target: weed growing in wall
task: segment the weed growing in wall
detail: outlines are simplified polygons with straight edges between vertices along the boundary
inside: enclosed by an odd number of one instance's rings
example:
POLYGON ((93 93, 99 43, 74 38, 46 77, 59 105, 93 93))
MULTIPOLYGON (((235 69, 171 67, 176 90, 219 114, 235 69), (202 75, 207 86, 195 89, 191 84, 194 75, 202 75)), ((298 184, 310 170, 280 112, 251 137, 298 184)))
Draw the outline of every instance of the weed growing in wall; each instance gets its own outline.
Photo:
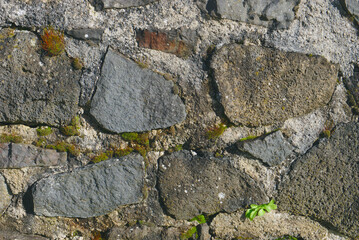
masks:
POLYGON ((41 47, 51 56, 56 56, 60 54, 64 51, 65 47, 64 33, 60 31, 53 28, 54 27, 49 26, 49 27, 44 28, 41 37, 42 42, 41 43, 41 47))
POLYGON ((245 216, 251 220, 252 221, 257 215, 259 216, 263 216, 267 210, 267 212, 270 212, 272 210, 278 209, 276 204, 274 204, 274 200, 271 200, 269 203, 260 205, 252 204, 250 205, 250 209, 247 210, 245 214, 245 216))

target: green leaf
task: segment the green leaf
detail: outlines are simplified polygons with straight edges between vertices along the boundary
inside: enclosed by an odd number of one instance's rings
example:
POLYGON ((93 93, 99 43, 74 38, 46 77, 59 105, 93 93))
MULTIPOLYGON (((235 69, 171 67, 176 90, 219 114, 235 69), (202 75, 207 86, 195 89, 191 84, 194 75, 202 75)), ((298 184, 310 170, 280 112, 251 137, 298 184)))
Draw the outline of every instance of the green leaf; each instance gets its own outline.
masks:
POLYGON ((258 216, 263 216, 265 213, 264 209, 260 209, 258 212, 258 216))
POLYGON ((259 206, 255 204, 251 204, 250 207, 253 208, 257 208, 259 206))
POLYGON ((254 209, 256 210, 252 210, 249 215, 249 219, 252 220, 254 219, 254 216, 255 218, 259 209, 254 209))
POLYGON ((192 223, 192 221, 196 221, 200 224, 206 223, 206 219, 204 215, 199 215, 190 220, 192 223))

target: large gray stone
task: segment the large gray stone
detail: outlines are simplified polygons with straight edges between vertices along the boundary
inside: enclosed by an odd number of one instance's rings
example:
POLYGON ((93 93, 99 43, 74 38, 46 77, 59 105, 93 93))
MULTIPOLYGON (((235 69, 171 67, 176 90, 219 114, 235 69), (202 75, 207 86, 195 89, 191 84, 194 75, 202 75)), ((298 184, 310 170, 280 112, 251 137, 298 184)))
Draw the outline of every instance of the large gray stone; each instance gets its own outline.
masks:
POLYGON ((355 17, 356 21, 359 21, 359 1, 357 0, 342 0, 342 2, 344 2, 346 7, 351 14, 355 17))
POLYGON ((172 92, 173 83, 164 79, 164 77, 149 70, 140 68, 137 64, 110 50, 109 50, 106 55, 102 69, 101 77, 97 85, 97 89, 93 98, 90 112, 104 128, 114 132, 135 132, 146 131, 158 128, 165 128, 183 121, 186 116, 185 107, 179 97, 172 92))
POLYGON ((64 54, 54 57, 47 57, 39 48, 39 41, 36 35, 27 31, 15 32, 9 29, 4 29, 0 31, 1 40, 0 47, 0 122, 8 123, 44 124, 57 126, 69 122, 76 113, 78 109, 77 105, 79 100, 80 88, 78 81, 80 78, 80 71, 73 71, 71 65, 70 59, 64 54))
POLYGON ((207 5, 211 5, 215 6, 216 14, 223 18, 250 23, 263 26, 274 26, 280 28, 287 28, 292 21, 294 20, 295 16, 295 7, 299 4, 300 0, 249 0, 245 1, 231 0, 209 0, 207 5))
POLYGON ((280 131, 277 131, 263 138, 257 138, 257 139, 240 142, 238 142, 238 146, 240 150, 247 152, 253 156, 260 159, 264 162, 271 166, 278 165, 284 160, 292 153, 293 149, 289 142, 287 142, 280 131))
POLYGON ((105 9, 110 8, 124 8, 140 6, 146 5, 150 3, 158 1, 159 0, 102 0, 103 4, 105 9))
POLYGON ((38 148, 32 145, 23 144, 7 143, 0 144, 0 168, 12 168, 35 167, 48 166, 65 165, 67 162, 67 152, 56 152, 55 150, 38 148))
POLYGON ((143 158, 138 154, 132 154, 118 159, 113 159, 76 169, 71 172, 54 175, 43 179, 36 183, 32 190, 34 209, 35 214, 46 216, 57 216, 87 218, 106 214, 114 210, 121 205, 137 203, 143 198, 142 192, 144 181, 144 169, 143 158))
POLYGON ((278 205, 278 209, 290 212, 294 214, 308 216, 323 223, 346 235, 354 237, 359 235, 359 190, 358 186, 359 178, 359 167, 358 163, 359 157, 359 122, 352 123, 344 124, 337 127, 329 140, 322 141, 311 149, 302 157, 293 164, 292 169, 287 180, 282 183, 279 189, 278 205))
POLYGON ((6 183, 5 178, 0 174, 0 209, 0 215, 2 214, 4 210, 8 207, 11 201, 11 195, 9 194, 8 187, 6 183))
POLYGON ((194 156, 188 151, 180 151, 164 157, 159 160, 159 169, 158 186, 162 201, 168 213, 178 219, 190 219, 200 214, 213 214, 221 211, 232 212, 249 204, 266 202, 269 200, 260 186, 244 172, 234 167, 234 161, 229 158, 216 158, 206 154, 203 156, 194 156))
POLYGON ((30 235, 24 234, 14 231, 12 231, 0 230, 0 240, 47 240, 50 238, 40 237, 42 236, 30 235))
POLYGON ((269 125, 274 123, 281 122, 289 118, 304 115, 328 103, 330 100, 335 88, 337 78, 338 66, 330 63, 324 58, 319 56, 308 56, 304 54, 287 52, 256 46, 247 46, 236 44, 231 44, 223 47, 216 52, 212 61, 211 66, 214 71, 214 77, 216 82, 221 96, 220 100, 224 108, 225 113, 231 121, 236 124, 243 124, 251 126, 269 125))

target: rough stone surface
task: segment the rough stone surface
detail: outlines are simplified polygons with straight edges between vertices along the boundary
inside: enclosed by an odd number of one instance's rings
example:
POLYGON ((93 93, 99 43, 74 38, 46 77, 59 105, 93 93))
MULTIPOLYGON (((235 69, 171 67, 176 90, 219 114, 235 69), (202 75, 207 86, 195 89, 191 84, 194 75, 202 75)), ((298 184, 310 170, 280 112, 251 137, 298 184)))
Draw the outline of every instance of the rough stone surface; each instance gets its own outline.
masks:
POLYGON ((0 144, 0 168, 17 168, 30 167, 51 166, 62 165, 66 164, 67 160, 67 152, 56 152, 55 150, 45 149, 39 148, 32 145, 22 144, 6 143, 0 144))
POLYGON ((279 28, 287 28, 292 21, 294 20, 295 16, 295 7, 299 4, 300 0, 292 0, 286 1, 282 0, 278 1, 274 0, 251 0, 247 1, 229 0, 218 0, 214 1, 210 0, 209 2, 215 2, 216 11, 218 15, 222 18, 245 22, 258 25, 267 26, 275 26, 279 28))
POLYGON ((69 173, 57 174, 41 180, 37 182, 32 191, 35 215, 56 216, 77 217, 84 218, 103 215, 113 210, 122 205, 137 203, 142 199, 142 193, 144 172, 143 159, 139 154, 133 154, 117 159, 113 159, 101 162, 100 163, 76 169, 69 173))
POLYGON ((250 153, 253 156, 260 159, 264 162, 268 164, 269 166, 273 166, 279 164, 284 160, 292 153, 293 147, 286 140, 282 135, 281 131, 277 131, 262 138, 258 138, 253 140, 238 142, 238 146, 240 150, 250 153))
POLYGON ((8 29, 3 29, 0 33, 1 38, 0 46, 0 122, 11 123, 44 124, 57 126, 68 122, 76 113, 80 90, 78 82, 80 75, 79 71, 73 71, 71 65, 70 59, 64 54, 54 57, 45 56, 43 52, 39 48, 38 38, 35 34, 25 31, 15 31, 8 29))
POLYGON ((16 240, 48 240, 49 238, 42 237, 40 236, 32 235, 28 235, 13 231, 6 231, 0 230, 0 240, 11 240, 9 239, 16 240))
POLYGON ((103 4, 105 9, 110 8, 124 8, 140 6, 146 5, 150 3, 158 1, 159 0, 102 0, 103 4))
POLYGON ((187 151, 180 151, 164 157, 159 160, 159 170, 158 187, 162 201, 168 213, 178 219, 190 219, 196 216, 204 213, 211 214, 221 211, 231 212, 252 203, 267 201, 267 197, 257 183, 245 173, 240 170, 235 168, 230 158, 215 158, 209 155, 199 156, 193 156, 191 152, 187 151))
POLYGON ((325 58, 318 56, 309 56, 298 53, 289 53, 257 46, 247 46, 235 44, 231 44, 221 48, 216 52, 211 64, 214 71, 214 77, 221 95, 221 102, 224 108, 225 113, 232 122, 236 124, 242 124, 254 126, 267 125, 277 122, 283 121, 289 118, 306 114, 315 109, 328 103, 334 91, 337 78, 338 66, 329 63, 325 58))
POLYGON ((2 214, 4 210, 8 207, 11 201, 11 195, 9 194, 7 185, 3 176, 0 174, 0 208, 0 215, 2 214))
POLYGON ((357 0, 342 0, 342 2, 344 2, 346 7, 350 13, 354 16, 357 21, 359 21, 359 1, 357 0))
POLYGON ((353 122, 351 123, 339 125, 335 130, 330 139, 321 142, 308 151, 306 155, 297 160, 293 165, 288 179, 280 186, 278 201, 278 207, 283 210, 317 219, 325 223, 332 228, 345 234, 354 237, 359 235, 358 206, 359 191, 356 184, 359 180, 359 168, 357 162, 359 155, 358 149, 359 147, 359 123, 353 122))
POLYGON ((104 30, 102 29, 93 29, 87 28, 89 29, 75 29, 67 31, 66 33, 71 36, 77 39, 84 40, 91 40, 97 42, 98 42, 101 40, 104 30))
POLYGON ((302 239, 309 240, 318 239, 325 240, 323 239, 332 240, 346 240, 346 237, 341 237, 332 233, 327 229, 316 222, 307 218, 300 216, 295 216, 284 213, 279 213, 276 211, 272 211, 261 217, 256 217, 253 221, 243 218, 244 210, 231 214, 221 213, 214 218, 210 226, 213 234, 219 239, 280 239, 285 236, 291 236, 302 239))
POLYGON ((149 70, 140 68, 137 64, 124 58, 110 49, 106 55, 102 70, 101 77, 97 85, 97 89, 93 98, 90 112, 103 127, 114 132, 135 132, 146 131, 158 128, 165 128, 183 121, 186 116, 185 107, 180 98, 172 93, 173 83, 164 79, 164 77, 149 70))
POLYGON ((136 39, 138 43, 139 47, 150 48, 152 49, 174 54, 180 57, 187 57, 193 50, 195 46, 197 41, 196 32, 189 29, 175 29, 168 31, 164 31, 143 29, 136 29, 136 39))

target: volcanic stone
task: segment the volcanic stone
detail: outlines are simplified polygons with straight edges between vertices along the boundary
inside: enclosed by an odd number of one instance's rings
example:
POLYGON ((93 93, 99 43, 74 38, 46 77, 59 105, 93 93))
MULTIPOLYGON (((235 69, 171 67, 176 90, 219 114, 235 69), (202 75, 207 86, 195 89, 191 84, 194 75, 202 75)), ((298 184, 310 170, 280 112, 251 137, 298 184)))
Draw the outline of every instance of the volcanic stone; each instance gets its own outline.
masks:
POLYGON ((135 132, 146 131, 158 128, 165 128, 183 121, 186 116, 185 107, 179 97, 172 92, 173 83, 164 79, 164 77, 147 69, 143 69, 133 62, 110 50, 109 50, 104 61, 101 77, 97 85, 97 89, 93 98, 90 112, 100 124, 106 129, 117 133, 124 132, 135 132))
POLYGON ((43 179, 36 183, 32 190, 34 209, 35 214, 46 216, 57 216, 87 218, 106 214, 114 210, 121 205, 137 203, 142 199, 142 193, 144 172, 143 159, 139 154, 132 154, 118 159, 112 159, 95 164, 76 169, 71 172, 54 175, 43 179))
POLYGON ((64 54, 53 57, 46 56, 38 48, 39 44, 38 37, 34 34, 26 31, 16 32, 10 29, 4 29, 0 31, 0 122, 6 123, 44 124, 57 126, 69 122, 76 113, 78 108, 77 106, 80 92, 78 81, 80 77, 80 72, 72 70, 70 59, 64 54))
POLYGON ((17 168, 30 167, 51 166, 62 165, 66 164, 67 160, 67 153, 63 152, 56 152, 55 150, 39 148, 31 145, 23 144, 8 143, 0 144, 0 168, 17 168))
POLYGON ((221 96, 220 100, 224 108, 225 113, 231 121, 236 124, 243 124, 251 126, 269 125, 274 123, 281 122, 289 118, 304 115, 328 103, 330 100, 335 88, 337 78, 338 66, 330 63, 325 58, 318 56, 309 56, 299 53, 282 52, 282 51, 256 46, 246 46, 235 44, 231 44, 223 47, 216 52, 212 61, 211 66, 214 71, 214 77, 216 82, 221 96))
POLYGON ((8 207, 11 201, 11 195, 9 194, 7 185, 3 176, 1 174, 0 176, 0 210, 0 214, 2 214, 4 210, 8 207))
POLYGON ((351 123, 340 125, 336 128, 329 140, 322 141, 311 149, 302 157, 293 164, 292 169, 287 180, 282 183, 279 189, 278 208, 284 211, 288 211, 294 214, 308 216, 323 223, 338 231, 354 238, 359 235, 359 223, 358 219, 359 213, 359 190, 358 186, 359 176, 359 167, 358 163, 359 155, 359 122, 351 122, 351 123))
POLYGON ((285 139, 280 131, 277 131, 263 138, 259 138, 252 140, 237 143, 240 150, 245 151, 249 153, 253 156, 260 159, 264 162, 268 164, 269 166, 273 166, 279 164, 289 156, 293 152, 293 148, 285 139))
POLYGON ((103 4, 105 9, 110 8, 124 8, 141 6, 146 5, 159 0, 102 0, 103 4))
POLYGON ((213 214, 222 211, 232 212, 249 204, 268 201, 267 197, 257 183, 244 172, 234 167, 234 161, 228 157, 220 158, 211 157, 209 153, 202 156, 194 156, 188 151, 180 151, 164 157, 159 160, 159 172, 158 185, 162 201, 168 213, 178 219, 190 219, 201 214, 213 214))

